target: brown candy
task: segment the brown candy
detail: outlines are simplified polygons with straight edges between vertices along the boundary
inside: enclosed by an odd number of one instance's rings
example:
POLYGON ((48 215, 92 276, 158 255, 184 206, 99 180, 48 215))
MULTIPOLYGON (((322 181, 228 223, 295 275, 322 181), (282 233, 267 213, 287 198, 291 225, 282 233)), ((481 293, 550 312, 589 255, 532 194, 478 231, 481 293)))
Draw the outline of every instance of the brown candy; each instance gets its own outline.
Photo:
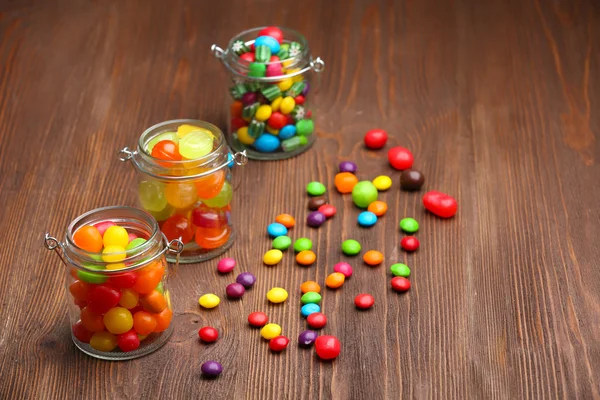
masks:
POLYGON ((414 191, 419 190, 423 186, 424 182, 424 175, 420 172, 416 170, 410 169, 402 171, 400 178, 401 189, 407 191, 414 191))
POLYGON ((309 210, 318 210, 319 207, 325 204, 327 204, 327 198, 324 196, 319 196, 317 197, 313 197, 309 199, 308 206, 309 210))

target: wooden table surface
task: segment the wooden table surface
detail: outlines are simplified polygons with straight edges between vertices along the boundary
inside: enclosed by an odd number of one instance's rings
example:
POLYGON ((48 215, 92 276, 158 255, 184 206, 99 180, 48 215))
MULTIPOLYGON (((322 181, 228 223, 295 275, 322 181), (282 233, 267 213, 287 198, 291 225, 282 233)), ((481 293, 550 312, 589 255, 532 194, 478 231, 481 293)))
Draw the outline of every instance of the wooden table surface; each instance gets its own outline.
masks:
POLYGON ((596 135, 600 134, 600 6, 595 0, 244 1, 144 0, 0 0, 0 299, 0 399, 50 398, 371 399, 600 398, 600 153, 596 135), (259 279, 239 303, 225 300, 214 311, 199 310, 197 298, 208 291, 222 295, 232 276, 218 276, 215 261, 181 267, 170 281, 175 314, 175 334, 166 346, 153 354, 130 362, 104 362, 83 355, 70 341, 66 310, 65 271, 56 256, 41 246, 45 231, 61 236, 70 221, 85 211, 104 205, 135 205, 134 171, 117 160, 117 149, 133 145, 143 129, 165 119, 200 118, 223 126, 226 119, 226 75, 208 50, 213 42, 223 46, 239 30, 267 24, 286 25, 306 34, 314 54, 326 60, 317 114, 318 143, 308 153, 284 162, 253 162, 235 171, 234 219, 239 235, 228 255, 259 279), (294 341, 306 325, 299 315, 299 283, 312 278, 322 283, 336 262, 351 261, 356 273, 339 291, 324 290, 323 308, 330 321, 324 332, 338 336, 344 349, 336 362, 320 362, 312 350, 300 350, 294 341), (380 197, 389 203, 389 212, 371 230, 356 227, 357 208, 332 188, 339 161, 356 160, 361 180, 388 173, 395 184, 380 197), (298 267, 289 251, 277 268, 265 268, 260 258, 271 246, 264 229, 281 212, 293 213, 300 222, 291 232, 293 238, 308 236, 314 240, 317 264, 309 268, 298 267), (410 148, 427 181, 423 192, 410 194, 398 191, 398 173, 388 166, 385 151, 367 151, 362 144, 363 133, 375 127, 387 129, 391 136, 386 148, 399 144, 410 148), (317 231, 306 227, 306 184, 313 179, 326 183, 338 214, 317 231), (272 354, 258 332, 247 327, 246 316, 254 310, 265 310, 293 342, 283 354, 272 354), (424 190, 441 190, 458 198, 460 212, 450 221, 427 215, 420 202, 424 190), (355 237, 367 248, 384 252, 385 264, 373 269, 340 254, 341 241, 355 237), (408 215, 420 221, 421 250, 409 256, 399 249, 398 221, 408 215), (403 261, 413 268, 411 292, 400 294, 391 291, 389 265, 403 261), (200 364, 209 358, 222 362, 225 372, 214 382, 201 378, 200 364), (212 346, 198 343, 197 330, 207 323, 218 328, 223 338, 212 346), (289 290, 289 301, 279 306, 267 304, 264 293, 275 285, 289 290), (377 298, 373 310, 359 313, 352 304, 355 294, 369 292, 377 298))

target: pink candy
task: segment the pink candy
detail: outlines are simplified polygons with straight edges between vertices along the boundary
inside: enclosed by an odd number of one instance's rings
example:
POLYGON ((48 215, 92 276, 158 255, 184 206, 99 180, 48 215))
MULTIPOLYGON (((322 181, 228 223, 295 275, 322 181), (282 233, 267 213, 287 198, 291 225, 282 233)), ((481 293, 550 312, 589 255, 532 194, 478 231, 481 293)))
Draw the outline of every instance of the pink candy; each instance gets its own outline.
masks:
POLYGON ((275 76, 279 76, 283 75, 281 63, 272 63, 272 64, 268 64, 266 70, 266 76, 269 77, 275 76))
POLYGON ((334 271, 337 272, 341 273, 347 278, 351 277, 353 273, 353 269, 352 269, 351 265, 345 262, 339 262, 341 263, 337 263, 334 267, 334 271))
POLYGON ((136 234, 132 233, 128 233, 129 242, 130 242, 135 239, 139 237, 136 234))
POLYGON ((223 274, 231 272, 235 268, 236 264, 236 261, 232 258, 224 258, 219 261, 217 266, 218 272, 223 274))
POLYGON ((103 221, 105 222, 101 222, 94 225, 92 226, 96 227, 99 232, 101 236, 103 236, 105 232, 109 227, 117 225, 114 222, 110 221, 103 221))

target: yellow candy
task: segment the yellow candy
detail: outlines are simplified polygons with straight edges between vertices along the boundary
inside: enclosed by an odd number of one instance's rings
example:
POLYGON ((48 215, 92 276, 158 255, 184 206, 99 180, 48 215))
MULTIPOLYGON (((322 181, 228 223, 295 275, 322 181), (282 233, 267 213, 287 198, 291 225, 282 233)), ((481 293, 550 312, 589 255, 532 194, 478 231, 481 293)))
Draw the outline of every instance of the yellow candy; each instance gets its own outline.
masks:
MULTIPOLYGON (((299 82, 303 80, 304 78, 302 74, 300 74, 291 78, 293 82, 299 82)), ((289 75, 296 73, 301 70, 298 68, 294 68, 292 69, 288 69, 286 70, 286 74, 289 75)))
POLYGON ((295 60, 293 59, 290 59, 286 60, 282 62, 282 66, 285 68, 293 64, 295 60))
POLYGON ((283 97, 279 96, 271 103, 271 108, 274 112, 279 110, 281 102, 282 102, 282 98, 283 97))
POLYGON ((244 144, 249 145, 253 144, 255 140, 255 138, 251 137, 248 132, 248 127, 244 126, 245 127, 240 127, 237 131, 237 137, 239 141, 240 142, 244 144))
POLYGON ((255 114, 255 118, 259 121, 266 121, 270 117, 272 113, 272 108, 268 105, 261 105, 257 110, 255 114))
POLYGON ((114 263, 119 263, 125 259, 126 255, 125 248, 121 246, 111 245, 105 247, 102 252, 103 253, 102 258, 103 262, 114 263))
POLYGON ((135 291, 132 289, 122 289, 122 293, 121 298, 119 302, 119 305, 125 308, 130 310, 137 306, 139 299, 139 294, 135 291))
POLYGON ((204 132, 211 136, 214 140, 214 136, 212 132, 206 129, 199 127, 191 125, 187 125, 185 124, 180 126, 179 125, 177 132, 178 137, 181 138, 190 133, 194 131, 199 131, 204 132))
POLYGON ((272 323, 270 323, 266 325, 261 329, 261 336, 266 339, 269 340, 274 338, 280 335, 282 330, 282 329, 279 325, 272 323))
POLYGON ((115 349, 117 345, 117 340, 116 336, 109 332, 105 331, 99 332, 94 333, 90 340, 90 346, 98 351, 109 352, 115 349))
POLYGON ((267 124, 266 131, 274 135, 278 135, 279 131, 279 129, 274 128, 267 124))
POLYGON ((195 204, 198 198, 196 186, 192 183, 170 183, 166 185, 165 196, 169 204, 176 208, 183 209, 187 208, 195 204))
POLYGON ((392 185, 392 181, 390 177, 389 176, 385 176, 381 175, 383 176, 377 176, 372 182, 374 186, 375 186, 377 190, 382 191, 388 190, 391 186, 392 185))
POLYGON ((278 84, 279 89, 283 92, 284 91, 286 91, 290 89, 293 83, 292 79, 290 78, 286 78, 281 81, 278 84))
POLYGON ((220 302, 220 298, 214 294, 205 294, 199 298, 199 303, 202 307, 210 309, 216 307, 220 302))
POLYGON ((285 289, 276 287, 268 291, 267 295, 267 299, 273 303, 281 303, 285 301, 288 297, 288 293, 285 289))
POLYGON ((295 99, 290 96, 288 96, 283 99, 281 103, 280 108, 281 113, 286 115, 292 112, 295 107, 295 99))
POLYGON ((122 269, 127 268, 127 265, 123 263, 114 263, 112 264, 107 264, 106 267, 107 270, 118 270, 122 269))
POLYGON ((266 252, 263 257, 263 262, 267 265, 271 265, 269 266, 275 265, 280 262, 283 256, 283 254, 280 250, 274 249, 273 249, 266 252))
POLYGON ((105 232, 103 236, 103 243, 104 247, 113 245, 116 246, 125 247, 129 244, 129 239, 128 234, 125 228, 118 226, 110 226, 105 232))

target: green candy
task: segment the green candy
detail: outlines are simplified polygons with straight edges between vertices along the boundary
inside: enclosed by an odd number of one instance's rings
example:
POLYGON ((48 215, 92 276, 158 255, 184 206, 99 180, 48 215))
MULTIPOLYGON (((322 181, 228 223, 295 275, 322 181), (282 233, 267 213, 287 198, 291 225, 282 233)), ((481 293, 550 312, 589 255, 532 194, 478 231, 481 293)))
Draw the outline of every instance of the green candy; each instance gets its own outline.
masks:
POLYGON ((246 87, 242 84, 238 84, 233 86, 229 89, 231 96, 235 99, 241 99, 244 93, 248 92, 247 91, 246 87))
POLYGON ((299 252, 307 250, 311 250, 313 245, 311 240, 307 238, 300 238, 295 241, 294 246, 294 251, 299 252))
POLYGON ((419 228, 419 224, 418 223, 415 219, 411 218, 405 218, 400 221, 400 229, 404 231, 409 233, 413 233, 417 232, 419 228))
POLYGON ((162 282, 159 282, 155 289, 157 291, 162 294, 164 294, 164 287, 162 282))
POLYGON ((305 83, 301 81, 302 82, 295 82, 291 87, 286 93, 287 96, 295 97, 302 93, 306 85, 305 83))
MULTIPOLYGON (((79 279, 85 282, 93 284, 101 284, 106 282, 108 278, 107 276, 101 274, 85 271, 78 270, 77 273, 79 279)), ((103 270, 106 268, 92 264, 86 263, 82 265, 87 269, 98 270, 103 270)))
POLYGON ((261 93, 270 101, 272 102, 273 101, 282 94, 280 88, 276 85, 270 85, 266 86, 261 89, 261 93))
POLYGON ((264 77, 266 73, 266 65, 258 62, 253 62, 249 64, 248 76, 253 77, 264 77))
POLYGON ((342 247, 342 252, 347 255, 353 256, 359 254, 361 250, 361 246, 359 242, 355 240, 351 239, 347 240, 345 240, 342 244, 341 249, 342 247))
POLYGON ((316 292, 306 292, 301 298, 302 305, 303 304, 307 304, 312 303, 316 304, 320 303, 320 302, 322 298, 320 294, 316 292))
POLYGON ((237 40, 232 44, 231 48, 237 55, 241 55, 242 54, 250 51, 249 47, 241 40, 237 40))
POLYGON ((354 187, 352 191, 352 198, 356 206, 360 208, 367 208, 370 204, 378 199, 378 192, 376 188, 371 181, 362 181, 357 183, 354 187))
POLYGON ((246 83, 246 87, 250 92, 254 92, 258 91, 261 87, 261 85, 259 82, 251 81, 246 83))
POLYGON ((264 122, 259 121, 255 120, 252 120, 249 125, 248 128, 248 133, 250 137, 256 138, 263 134, 266 126, 264 122))
POLYGON ((285 140, 281 142, 281 145, 284 152, 290 152, 295 150, 307 144, 308 140, 303 136, 295 136, 293 137, 285 140))
POLYGON ((253 117, 260 105, 261 104, 257 102, 250 105, 245 106, 242 110, 242 117, 245 118, 249 118, 253 117))
POLYGON ((130 255, 134 253, 136 252, 132 250, 134 250, 138 247, 142 245, 146 242, 146 239, 140 238, 136 238, 131 241, 130 241, 125 250, 129 252, 130 255))
POLYGON ((309 195, 314 196, 320 196, 326 193, 326 188, 323 184, 319 182, 313 181, 314 182, 310 182, 307 186, 306 189, 309 195))
POLYGON ((265 63, 269 61, 271 57, 271 48, 265 45, 255 46, 255 57, 256 61, 260 62, 265 63))
POLYGON ((272 243, 272 247, 275 249, 282 251, 286 250, 291 246, 292 242, 291 238, 287 236, 279 236, 274 239, 272 243))
POLYGON ((284 43, 280 45, 280 49, 277 55, 280 59, 281 61, 286 60, 289 56, 289 52, 290 44, 288 43, 284 43))
POLYGON ((410 268, 406 265, 401 263, 396 263, 398 264, 393 264, 390 268, 391 273, 395 276, 399 276, 407 278, 409 277, 411 272, 410 268))
POLYGON ((312 134, 314 130, 314 124, 312 119, 302 119, 296 123, 297 134, 301 136, 307 136, 312 134))

